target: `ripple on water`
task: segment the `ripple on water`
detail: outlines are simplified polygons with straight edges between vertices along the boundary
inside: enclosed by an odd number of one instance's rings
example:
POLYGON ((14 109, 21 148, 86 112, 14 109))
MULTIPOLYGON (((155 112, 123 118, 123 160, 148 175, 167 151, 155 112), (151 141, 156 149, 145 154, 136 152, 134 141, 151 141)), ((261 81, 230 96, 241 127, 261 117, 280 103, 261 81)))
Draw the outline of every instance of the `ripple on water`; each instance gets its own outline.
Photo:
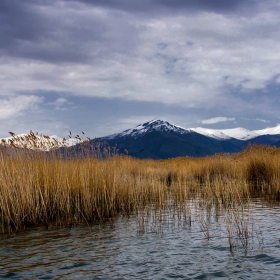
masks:
POLYGON ((263 241, 261 248, 257 246, 245 250, 241 247, 230 251, 227 242, 227 237, 219 233, 214 227, 211 238, 206 239, 198 223, 194 223, 191 227, 177 227, 172 228, 167 224, 163 223, 160 233, 152 230, 142 234, 137 233, 136 218, 127 219, 121 218, 117 219, 114 227, 108 226, 94 226, 90 229, 84 228, 65 229, 44 231, 40 230, 34 230, 0 241, 0 279, 133 279, 214 279, 218 278, 225 279, 280 279, 279 208, 268 208, 257 206, 252 213, 254 217, 255 225, 263 241))

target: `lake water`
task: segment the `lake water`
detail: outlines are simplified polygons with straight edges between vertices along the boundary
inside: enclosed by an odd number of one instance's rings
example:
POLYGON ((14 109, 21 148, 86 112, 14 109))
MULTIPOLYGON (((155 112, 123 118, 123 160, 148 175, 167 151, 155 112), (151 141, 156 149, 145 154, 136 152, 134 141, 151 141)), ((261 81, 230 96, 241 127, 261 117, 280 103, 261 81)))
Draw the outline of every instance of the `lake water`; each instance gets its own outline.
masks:
POLYGON ((280 279, 280 207, 268 208, 257 204, 251 210, 253 237, 249 238, 248 246, 244 248, 240 244, 230 250, 227 236, 221 224, 218 228, 213 223, 209 239, 207 238, 199 220, 193 220, 191 225, 182 223, 174 223, 169 218, 161 222, 160 226, 150 224, 143 230, 139 230, 139 221, 136 217, 124 218, 118 218, 113 225, 107 224, 102 226, 80 227, 69 229, 48 230, 36 229, 24 232, 0 241, 0 279, 176 279, 280 279))

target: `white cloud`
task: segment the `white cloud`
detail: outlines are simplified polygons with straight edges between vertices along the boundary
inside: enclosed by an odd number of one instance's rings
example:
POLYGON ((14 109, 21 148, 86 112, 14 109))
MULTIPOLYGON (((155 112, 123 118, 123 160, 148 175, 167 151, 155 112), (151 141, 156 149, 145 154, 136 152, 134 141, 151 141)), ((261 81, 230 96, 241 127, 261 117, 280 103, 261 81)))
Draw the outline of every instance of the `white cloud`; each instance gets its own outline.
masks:
POLYGON ((58 104, 63 104, 67 102, 67 99, 63 98, 58 98, 55 102, 55 104, 60 105, 58 104))
POLYGON ((38 104, 42 103, 44 98, 43 97, 39 97, 32 95, 24 95, 20 96, 12 97, 8 99, 0 99, 0 119, 2 120, 16 117, 24 112, 28 114, 28 113, 38 109, 38 104))
POLYGON ((55 110, 67 110, 66 106, 65 108, 64 105, 71 104, 73 103, 68 102, 66 98, 59 98, 54 101, 56 102, 49 102, 45 104, 48 105, 53 105, 55 106, 55 110))
POLYGON ((265 123, 269 123, 271 121, 268 120, 258 118, 254 119, 254 120, 265 123))
POLYGON ((214 117, 216 118, 211 118, 206 120, 202 120, 201 123, 204 124, 213 124, 221 122, 234 121, 235 119, 235 118, 219 117, 214 117))
MULTIPOLYGON (((74 19, 63 23, 69 32, 69 36, 73 36, 73 22, 90 22, 92 16, 102 27, 101 31, 92 26, 93 35, 104 30, 104 36, 96 39, 89 39, 80 42, 80 46, 89 58, 88 62, 79 62, 59 63, 41 60, 20 58, 2 61, 0 68, 0 92, 12 94, 22 91, 34 91, 38 90, 66 92, 79 96, 92 96, 112 98, 118 97, 128 100, 152 101, 191 107, 210 108, 222 103, 228 106, 225 88, 242 88, 244 94, 254 94, 255 90, 265 88, 267 83, 280 72, 279 64, 280 56, 278 49, 280 42, 280 36, 279 31, 280 19, 277 11, 263 9, 260 13, 250 17, 229 16, 220 14, 202 12, 180 16, 163 16, 151 19, 133 18, 127 13, 114 11, 113 13, 101 8, 97 10, 88 6, 80 6, 76 9, 65 1, 63 8, 63 13, 69 13, 68 18, 74 19), (129 36, 123 37, 127 27, 129 36), (109 16, 114 25, 108 23, 109 16), (114 28, 120 26, 120 30, 114 28)), ((52 6, 46 6, 44 10, 47 16, 51 16, 54 22, 61 23, 60 19, 62 10, 54 12, 52 6)), ((231 96, 232 101, 241 103, 246 107, 246 102, 231 96)))
POLYGON ((265 123, 269 123, 271 121, 259 118, 246 118, 242 117, 239 119, 250 121, 257 121, 265 123))

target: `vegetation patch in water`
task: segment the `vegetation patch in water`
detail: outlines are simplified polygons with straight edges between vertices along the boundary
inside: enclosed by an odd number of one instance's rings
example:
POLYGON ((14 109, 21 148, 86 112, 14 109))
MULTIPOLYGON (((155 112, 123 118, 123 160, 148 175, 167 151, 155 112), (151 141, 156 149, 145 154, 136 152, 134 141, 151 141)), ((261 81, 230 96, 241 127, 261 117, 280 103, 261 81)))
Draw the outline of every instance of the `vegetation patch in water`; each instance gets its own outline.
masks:
MULTIPOLYGON (((155 220, 161 218, 162 213, 167 210, 175 217, 179 217, 191 226, 194 215, 193 209, 199 209, 201 214, 197 215, 206 238, 210 238, 209 223, 213 217, 219 217, 222 221, 227 233, 230 249, 234 246, 235 237, 238 237, 245 248, 252 233, 250 229, 250 219, 248 206, 252 198, 257 196, 271 202, 279 202, 280 186, 280 176, 279 172, 280 156, 280 149, 264 146, 250 146, 242 152, 237 154, 223 154, 202 158, 195 158, 185 157, 166 160, 139 160, 123 155, 117 155, 116 150, 88 140, 84 141, 77 134, 76 138, 80 142, 78 147, 67 147, 65 138, 60 142, 45 136, 38 137, 32 131, 28 136, 18 137, 13 134, 11 141, 2 143, 0 150, 0 230, 3 235, 22 230, 30 226, 74 226, 82 223, 93 224, 112 220, 118 215, 128 216, 135 213, 140 221, 154 213, 155 220)), ((139 222, 140 227, 146 224, 139 222)))

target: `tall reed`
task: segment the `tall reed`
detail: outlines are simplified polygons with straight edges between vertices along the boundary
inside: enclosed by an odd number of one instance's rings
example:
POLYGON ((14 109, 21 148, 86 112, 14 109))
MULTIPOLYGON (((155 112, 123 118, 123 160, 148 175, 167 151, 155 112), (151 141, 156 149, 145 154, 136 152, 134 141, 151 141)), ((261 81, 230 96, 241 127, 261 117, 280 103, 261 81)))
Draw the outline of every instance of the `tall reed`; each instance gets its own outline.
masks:
MULTIPOLYGON (((141 215, 149 213, 151 209, 156 213, 161 213, 167 210, 191 225, 193 217, 189 202, 196 201, 197 205, 208 213, 218 216, 222 216, 226 227, 230 246, 232 246, 232 235, 239 236, 245 247, 248 234, 248 219, 246 206, 255 195, 273 201, 280 200, 280 175, 279 171, 280 157, 279 149, 265 146, 250 146, 243 152, 236 154, 223 154, 202 158, 195 158, 185 157, 166 160, 142 160, 134 159, 128 156, 118 155, 115 147, 111 148, 99 141, 82 141, 77 134, 76 138, 80 141, 78 146, 68 147, 65 138, 61 142, 44 136, 38 137, 32 131, 28 136, 22 137, 13 136, 12 141, 2 143, 0 150, 0 230, 2 234, 23 230, 25 227, 41 225, 50 226, 71 226, 83 223, 102 223, 119 215, 128 216, 132 214, 141 215)), ((209 225, 204 215, 200 219, 204 234, 209 237, 209 225)))

